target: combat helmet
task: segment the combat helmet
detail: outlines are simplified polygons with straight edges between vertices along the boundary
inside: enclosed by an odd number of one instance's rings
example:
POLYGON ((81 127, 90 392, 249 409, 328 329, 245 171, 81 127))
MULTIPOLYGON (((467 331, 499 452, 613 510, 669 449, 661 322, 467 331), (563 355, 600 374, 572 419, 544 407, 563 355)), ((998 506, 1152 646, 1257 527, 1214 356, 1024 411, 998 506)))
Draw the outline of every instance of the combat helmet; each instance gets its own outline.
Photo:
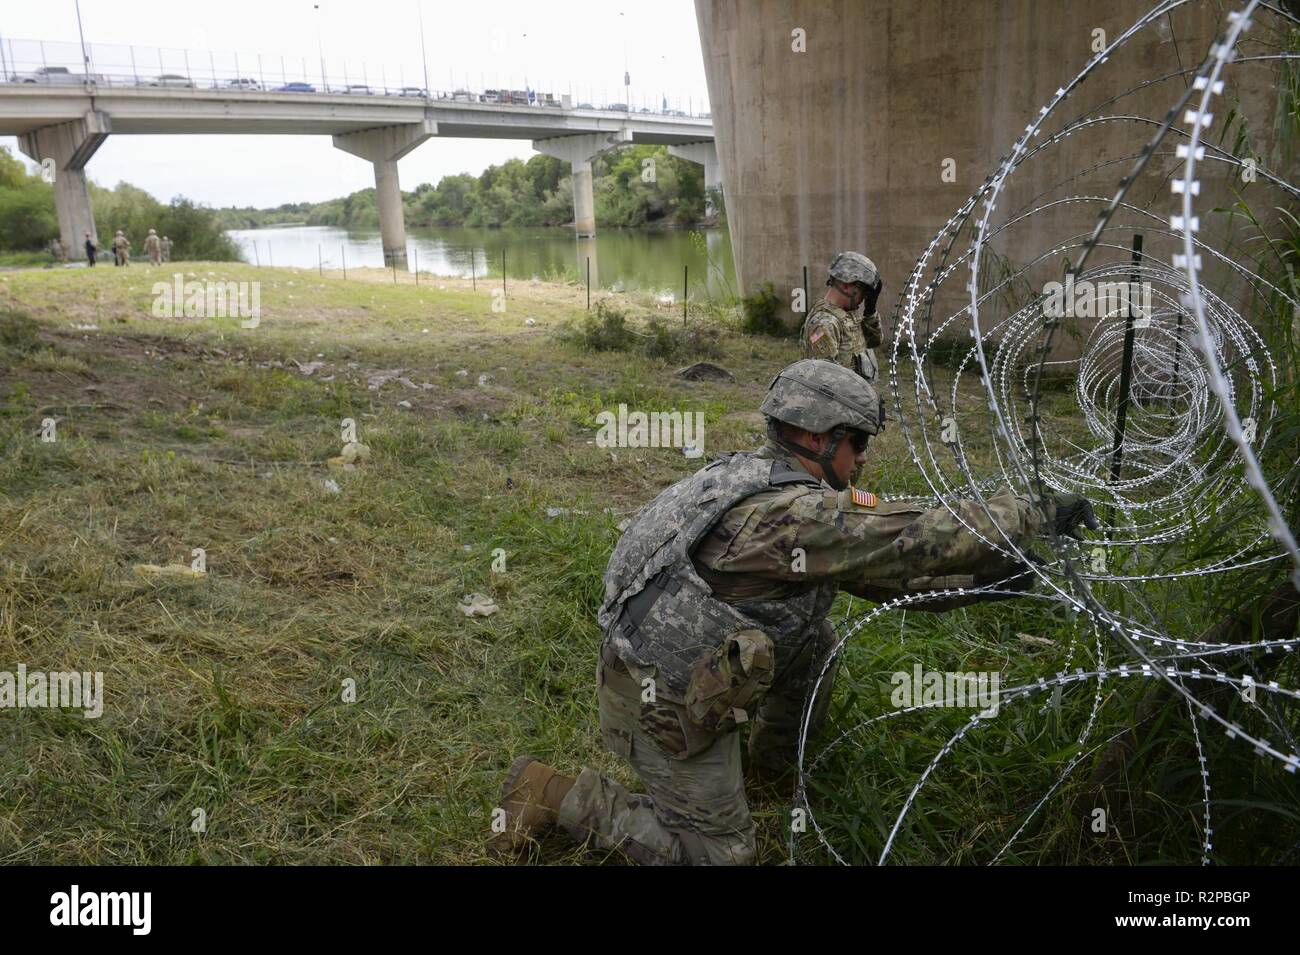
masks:
POLYGON ((836 255, 829 267, 827 285, 833 280, 849 283, 861 283, 869 288, 874 288, 881 282, 879 271, 871 260, 861 253, 846 250, 836 255))
POLYGON ((875 389, 855 372, 834 362, 818 359, 803 359, 786 367, 774 378, 759 411, 767 418, 768 438, 785 450, 821 464, 827 484, 838 489, 843 487, 830 466, 840 442, 852 429, 868 435, 880 434, 884 418, 883 406, 875 389), (781 422, 814 434, 830 432, 832 439, 825 450, 819 454, 785 437, 780 431, 781 422))

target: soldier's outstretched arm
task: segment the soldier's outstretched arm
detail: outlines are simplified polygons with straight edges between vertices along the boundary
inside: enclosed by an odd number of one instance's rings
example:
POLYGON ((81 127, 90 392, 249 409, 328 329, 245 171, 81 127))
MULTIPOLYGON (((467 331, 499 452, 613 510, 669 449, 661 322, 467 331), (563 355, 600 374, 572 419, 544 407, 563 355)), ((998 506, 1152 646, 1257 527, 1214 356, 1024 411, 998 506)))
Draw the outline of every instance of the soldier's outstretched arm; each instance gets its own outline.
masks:
POLYGON ((946 507, 927 509, 905 502, 880 502, 873 497, 847 489, 841 492, 812 492, 792 504, 803 518, 799 536, 808 554, 809 572, 849 584, 990 573, 1001 565, 1012 566, 1013 559, 999 552, 994 545, 1005 547, 1003 532, 1021 549, 1028 549, 1043 523, 1042 512, 1027 498, 1005 489, 987 500, 989 514, 973 499, 954 504, 955 515, 946 507))
POLYGON ((718 538, 707 539, 695 555, 711 570, 791 583, 817 583, 834 580, 845 590, 877 601, 908 592, 975 586, 1025 570, 1015 557, 1000 552, 994 545, 1006 547, 1000 526, 1020 549, 1027 550, 1043 524, 1043 513, 1027 498, 1005 490, 987 500, 990 515, 974 500, 955 504, 956 516, 944 507, 927 509, 905 502, 888 503, 849 489, 841 492, 802 488, 756 496, 729 513, 720 526, 718 538))

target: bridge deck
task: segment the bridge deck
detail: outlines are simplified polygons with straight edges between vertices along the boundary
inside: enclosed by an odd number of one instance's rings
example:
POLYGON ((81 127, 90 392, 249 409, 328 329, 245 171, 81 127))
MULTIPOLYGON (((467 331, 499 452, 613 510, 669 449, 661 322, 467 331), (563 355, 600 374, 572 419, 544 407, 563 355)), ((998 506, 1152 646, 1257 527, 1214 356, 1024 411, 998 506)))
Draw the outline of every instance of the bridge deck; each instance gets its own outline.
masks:
POLYGON ((532 105, 473 103, 445 99, 341 94, 189 89, 96 88, 93 93, 77 87, 0 83, 0 135, 19 135, 46 126, 81 118, 92 109, 108 114, 113 134, 334 134, 431 119, 437 123, 439 137, 533 139, 630 129, 633 143, 678 144, 713 140, 713 126, 709 119, 658 114, 532 105))

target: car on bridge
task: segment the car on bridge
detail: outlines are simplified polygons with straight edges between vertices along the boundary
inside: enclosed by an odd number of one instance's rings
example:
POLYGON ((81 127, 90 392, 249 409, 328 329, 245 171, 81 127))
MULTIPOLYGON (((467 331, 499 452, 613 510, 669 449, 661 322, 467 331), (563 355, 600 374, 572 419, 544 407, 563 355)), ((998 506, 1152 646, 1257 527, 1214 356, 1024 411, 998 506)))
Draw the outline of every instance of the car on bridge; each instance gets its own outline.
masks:
POLYGON ((81 85, 86 82, 101 83, 108 83, 104 76, 97 74, 74 73, 65 67, 45 67, 38 68, 29 73, 11 75, 8 81, 18 83, 60 85, 81 85))
POLYGON ((352 84, 347 86, 342 92, 353 95, 374 95, 374 91, 367 85, 363 84, 352 84))
POLYGON ((233 78, 225 81, 220 85, 220 88, 235 90, 256 91, 260 91, 264 88, 258 80, 250 78, 233 78))
POLYGON ((163 74, 150 81, 145 85, 152 87, 187 88, 195 88, 195 85, 188 77, 177 74, 163 74))
POLYGON ((276 92, 316 92, 315 87, 308 83, 304 82, 289 82, 271 91, 276 92))
POLYGON ((406 86, 399 90, 398 95, 404 97, 427 98, 429 97, 428 91, 419 87, 406 86))

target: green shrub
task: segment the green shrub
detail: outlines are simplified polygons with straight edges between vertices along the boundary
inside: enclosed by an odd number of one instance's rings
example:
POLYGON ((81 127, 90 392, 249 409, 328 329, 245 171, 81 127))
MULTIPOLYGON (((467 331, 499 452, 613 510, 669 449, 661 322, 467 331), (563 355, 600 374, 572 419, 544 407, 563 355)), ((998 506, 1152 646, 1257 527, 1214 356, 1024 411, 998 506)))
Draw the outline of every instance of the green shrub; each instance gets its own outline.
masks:
POLYGON ((771 282, 765 282, 756 292, 742 298, 742 311, 741 330, 747 334, 760 334, 787 337, 792 331, 783 324, 777 316, 779 300, 771 282))
POLYGON ((582 324, 576 336, 579 345, 589 351, 628 351, 637 343, 635 333, 627 327, 627 316, 624 310, 606 301, 599 301, 594 310, 583 317, 582 324))

